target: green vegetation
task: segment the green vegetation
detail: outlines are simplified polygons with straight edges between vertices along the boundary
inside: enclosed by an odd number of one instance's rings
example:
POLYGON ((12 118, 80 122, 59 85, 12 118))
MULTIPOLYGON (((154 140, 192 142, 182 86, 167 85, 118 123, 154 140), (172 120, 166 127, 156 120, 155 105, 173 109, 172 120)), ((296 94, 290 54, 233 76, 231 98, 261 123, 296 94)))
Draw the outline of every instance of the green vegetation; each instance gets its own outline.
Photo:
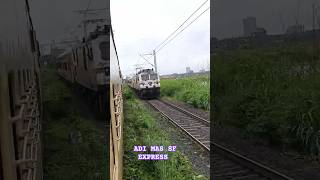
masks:
POLYGON ((209 76, 206 76, 203 75, 199 76, 194 76, 176 79, 161 79, 161 96, 167 96, 176 100, 182 101, 187 103, 195 107, 200 108, 207 110, 211 109, 210 108, 209 96, 210 88, 209 76))
MULTIPOLYGON (((168 154, 169 158, 168 160, 157 161, 143 160, 138 160, 138 152, 134 152, 133 149, 135 145, 144 145, 148 147, 152 145, 162 145, 166 147, 172 145, 166 133, 159 126, 151 114, 140 101, 135 98, 131 90, 127 87, 124 88, 124 97, 125 101, 124 105, 125 115, 124 138, 124 179, 154 180, 161 180, 202 179, 206 179, 202 176, 196 176, 195 172, 193 172, 191 164, 185 156, 178 151, 174 152, 162 152, 168 154)), ((144 154, 148 154, 147 152, 143 152, 144 154)), ((150 151, 149 154, 153 154, 150 151)))
POLYGON ((258 49, 240 49, 230 52, 218 53, 212 56, 214 64, 213 75, 214 99, 215 121, 223 124, 227 124, 235 126, 245 131, 249 135, 259 136, 267 139, 273 143, 277 143, 296 148, 301 151, 313 155, 319 155, 320 151, 320 65, 319 61, 314 61, 312 57, 312 49, 304 44, 297 43, 284 48, 278 47, 258 49))
POLYGON ((72 95, 70 90, 57 76, 52 68, 45 68, 42 73, 42 90, 44 105, 44 112, 45 118, 43 124, 43 157, 44 179, 51 180, 62 180, 79 179, 79 180, 102 179, 106 176, 104 166, 106 162, 103 150, 103 133, 97 130, 93 124, 87 119, 82 118, 79 112, 72 103, 72 95), (78 134, 80 131, 81 137, 76 138, 77 142, 71 144, 70 133, 78 134))

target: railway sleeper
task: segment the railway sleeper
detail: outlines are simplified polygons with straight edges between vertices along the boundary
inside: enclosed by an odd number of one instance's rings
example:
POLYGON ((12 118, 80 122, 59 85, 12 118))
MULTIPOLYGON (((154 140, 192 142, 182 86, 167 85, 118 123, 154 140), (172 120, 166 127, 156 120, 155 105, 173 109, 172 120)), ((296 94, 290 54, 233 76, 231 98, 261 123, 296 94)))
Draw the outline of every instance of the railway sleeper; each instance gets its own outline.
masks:
POLYGON ((224 176, 229 177, 227 176, 232 177, 239 177, 244 176, 249 174, 253 174, 250 170, 241 168, 242 167, 233 167, 235 168, 221 169, 218 171, 214 171, 215 176, 224 176))

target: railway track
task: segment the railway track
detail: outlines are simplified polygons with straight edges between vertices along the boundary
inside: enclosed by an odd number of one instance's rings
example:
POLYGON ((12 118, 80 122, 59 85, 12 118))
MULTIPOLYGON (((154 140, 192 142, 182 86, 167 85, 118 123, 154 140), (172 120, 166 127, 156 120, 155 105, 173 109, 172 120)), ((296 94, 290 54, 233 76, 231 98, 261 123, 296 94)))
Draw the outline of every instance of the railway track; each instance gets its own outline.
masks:
POLYGON ((204 149, 207 151, 210 151, 210 122, 198 116, 179 107, 165 101, 163 101, 159 99, 154 99, 156 100, 151 100, 147 101, 147 102, 164 116, 168 119, 175 125, 185 132, 190 137, 204 149))
POLYGON ((158 111, 172 123, 182 130, 193 140, 204 149, 208 152, 210 152, 210 148, 214 150, 213 159, 213 179, 218 180, 277 180, 293 180, 293 179, 268 167, 247 158, 241 155, 231 151, 224 147, 214 142, 210 142, 210 121, 202 118, 182 108, 165 101, 158 99, 145 101, 158 111))

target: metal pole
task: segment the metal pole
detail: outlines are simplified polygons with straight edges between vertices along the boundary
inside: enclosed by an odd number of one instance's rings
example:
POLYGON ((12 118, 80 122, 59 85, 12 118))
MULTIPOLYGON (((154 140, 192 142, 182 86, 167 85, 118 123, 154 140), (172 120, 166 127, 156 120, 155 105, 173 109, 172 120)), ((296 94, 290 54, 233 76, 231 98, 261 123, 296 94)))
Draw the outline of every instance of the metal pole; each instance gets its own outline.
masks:
POLYGON ((312 5, 313 13, 313 60, 315 60, 316 48, 316 39, 315 24, 315 4, 312 5))
POLYGON ((158 73, 157 70, 156 56, 156 54, 155 50, 153 50, 154 62, 155 72, 158 73))

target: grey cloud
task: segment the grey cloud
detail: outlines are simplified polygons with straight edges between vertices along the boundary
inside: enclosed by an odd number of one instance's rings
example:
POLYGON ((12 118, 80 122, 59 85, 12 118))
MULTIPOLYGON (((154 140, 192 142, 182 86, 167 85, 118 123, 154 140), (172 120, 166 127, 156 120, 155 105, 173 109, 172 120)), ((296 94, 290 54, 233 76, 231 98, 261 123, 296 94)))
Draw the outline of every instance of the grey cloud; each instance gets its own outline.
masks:
MULTIPOLYGON (((37 32, 38 39, 42 42, 47 42, 54 39, 60 38, 62 35, 67 34, 73 29, 77 29, 77 26, 82 18, 82 16, 72 11, 76 10, 85 9, 87 6, 89 0, 31 0, 30 3, 31 12, 33 20, 34 25, 37 32)), ((107 7, 108 0, 93 0, 89 8, 98 8, 107 7)))

